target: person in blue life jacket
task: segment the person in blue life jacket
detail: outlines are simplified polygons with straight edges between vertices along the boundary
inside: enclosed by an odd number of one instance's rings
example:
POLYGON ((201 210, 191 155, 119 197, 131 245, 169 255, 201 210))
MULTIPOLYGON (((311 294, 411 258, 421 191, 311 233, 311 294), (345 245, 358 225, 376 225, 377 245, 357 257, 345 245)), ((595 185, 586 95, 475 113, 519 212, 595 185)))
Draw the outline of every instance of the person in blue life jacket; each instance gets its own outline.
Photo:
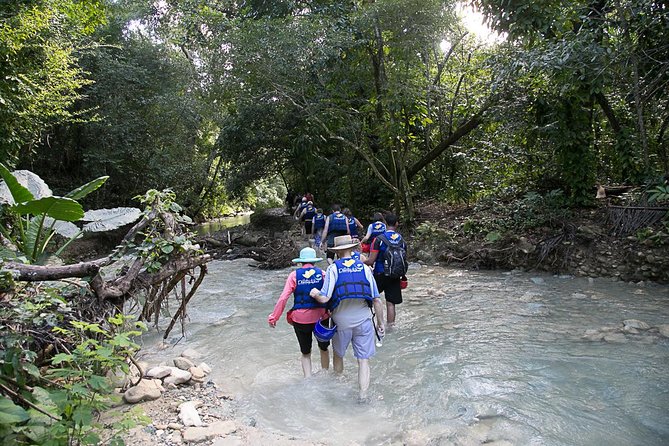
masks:
POLYGON ((382 212, 375 212, 372 217, 373 222, 369 224, 365 236, 361 239, 362 253, 367 254, 370 252, 371 245, 373 241, 378 235, 383 234, 386 230, 386 224, 382 212))
MULTIPOLYGON (((323 251, 334 246, 334 239, 339 236, 344 235, 350 235, 348 222, 348 218, 341 212, 341 206, 337 204, 332 204, 332 212, 326 219, 325 225, 322 236, 321 248, 323 251)), ((333 251, 327 250, 327 255, 326 255, 328 263, 331 264, 334 260, 335 254, 333 251)))
POLYGON ((299 217, 306 206, 307 206, 308 200, 305 196, 302 196, 299 203, 296 208, 293 215, 296 220, 299 220, 299 217))
MULTIPOLYGON (((305 378, 311 376, 312 370, 311 355, 314 327, 317 322, 328 318, 328 312, 325 305, 312 298, 309 293, 313 287, 319 288, 323 286, 324 280, 324 272, 313 264, 323 259, 317 257, 314 249, 307 247, 300 250, 300 256, 292 260, 293 263, 299 263, 299 267, 288 275, 282 292, 272 312, 268 317, 270 327, 275 328, 277 322, 281 317, 290 295, 294 297, 293 307, 288 311, 286 318, 287 322, 292 325, 297 338, 301 353, 300 359, 303 372, 305 378)), ((329 369, 329 349, 330 341, 325 342, 317 341, 320 352, 321 368, 329 369)))
POLYGON ((323 208, 317 208, 316 214, 312 219, 312 230, 311 235, 314 240, 314 247, 319 248, 321 245, 322 239, 322 235, 325 225, 326 221, 326 217, 323 212, 323 208))
POLYGON ((396 315, 396 305, 402 304, 402 278, 398 277, 390 277, 385 274, 384 261, 384 254, 387 248, 388 243, 392 243, 403 248, 406 252, 406 243, 400 234, 396 232, 397 218, 394 214, 390 213, 385 215, 386 231, 375 238, 372 244, 369 255, 364 263, 373 268, 374 276, 379 292, 384 293, 386 304, 387 325, 390 327, 395 323, 396 315))
POLYGON ((306 207, 302 211, 300 215, 300 222, 302 226, 302 234, 308 237, 312 234, 312 229, 313 219, 317 212, 316 208, 314 206, 312 201, 308 201, 306 207))
POLYGON ((359 402, 366 402, 370 380, 370 368, 369 359, 376 354, 375 338, 377 331, 379 336, 384 335, 383 308, 371 269, 367 267, 359 260, 352 258, 352 249, 359 244, 348 235, 336 236, 331 250, 339 258, 327 268, 323 288, 313 288, 309 295, 319 302, 325 303, 337 328, 332 341, 334 355, 333 366, 335 373, 342 374, 344 367, 343 359, 350 343, 358 363, 359 402), (375 314, 376 325, 373 320, 375 314))
POLYGON ((347 222, 349 230, 349 233, 354 241, 359 241, 359 230, 362 230, 364 228, 358 219, 353 216, 349 208, 343 208, 342 213, 347 217, 348 221, 347 222))

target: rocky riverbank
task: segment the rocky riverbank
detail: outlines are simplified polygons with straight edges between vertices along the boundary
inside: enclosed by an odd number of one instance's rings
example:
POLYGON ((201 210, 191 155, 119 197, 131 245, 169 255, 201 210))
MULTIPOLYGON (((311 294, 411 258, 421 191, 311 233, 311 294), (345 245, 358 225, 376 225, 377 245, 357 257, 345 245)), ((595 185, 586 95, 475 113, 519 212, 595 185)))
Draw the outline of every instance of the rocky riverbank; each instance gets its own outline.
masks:
POLYGON ((571 210, 559 216, 533 215, 521 214, 510 205, 501 212, 499 207, 447 207, 439 204, 425 205, 419 216, 419 222, 411 238, 412 253, 416 260, 428 263, 440 262, 448 265, 476 269, 497 269, 550 272, 556 274, 566 274, 584 277, 608 277, 630 282, 652 281, 659 283, 669 283, 669 235, 660 223, 622 235, 612 223, 609 209, 605 205, 595 208, 571 210), (509 220, 528 219, 528 226, 509 229, 501 229, 510 225, 509 220), (529 220, 544 221, 539 225, 531 225, 529 220))
MULTIPOLYGON (((621 235, 612 223, 609 209, 605 206, 564 211, 556 215, 555 211, 523 209, 520 205, 509 203, 502 206, 451 206, 441 203, 427 203, 418 207, 416 226, 399 228, 408 240, 410 259, 428 264, 438 263, 472 269, 494 269, 538 271, 587 277, 609 277, 631 282, 651 281, 659 283, 669 283, 669 235, 660 223, 621 235)), ((301 236, 297 222, 279 209, 259 213, 253 217, 250 225, 203 236, 202 243, 215 258, 228 259, 243 257, 253 258, 261 268, 283 268, 291 265, 290 260, 307 241, 301 236)))
MULTIPOLYGON (((138 425, 121 436, 127 445, 158 446, 197 445, 229 446, 254 445, 316 446, 320 444, 256 428, 253 418, 243 419, 237 415, 235 398, 222 391, 217 384, 206 378, 211 370, 206 363, 196 364, 200 354, 192 349, 188 349, 169 363, 152 366, 140 363, 142 378, 137 385, 130 387, 122 393, 123 404, 105 414, 102 423, 109 426, 124 416, 139 420, 138 425)), ((129 380, 136 382, 139 374, 137 367, 133 367, 129 380)))

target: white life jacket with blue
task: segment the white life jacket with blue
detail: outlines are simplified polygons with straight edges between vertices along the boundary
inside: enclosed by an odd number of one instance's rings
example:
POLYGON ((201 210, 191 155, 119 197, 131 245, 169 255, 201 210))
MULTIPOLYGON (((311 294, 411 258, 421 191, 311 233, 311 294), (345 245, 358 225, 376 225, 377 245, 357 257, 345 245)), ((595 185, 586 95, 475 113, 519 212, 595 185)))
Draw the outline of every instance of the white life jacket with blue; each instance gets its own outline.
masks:
POLYGON ((364 270, 364 264, 359 260, 351 258, 337 259, 334 263, 337 269, 338 276, 331 299, 328 302, 327 308, 331 311, 335 309, 343 299, 365 299, 370 308, 373 300, 371 287, 364 270))
POLYGON ((358 238, 358 231, 357 226, 355 222, 355 218, 354 217, 350 217, 347 222, 349 231, 351 237, 358 238))
POLYGON ((343 213, 339 212, 335 212, 329 216, 330 222, 328 228, 329 233, 338 233, 341 235, 349 233, 348 228, 348 219, 343 213))
POLYGON ((296 287, 294 291, 294 304, 291 311, 297 309, 320 308, 325 307, 325 304, 319 303, 308 294, 312 288, 322 289, 324 278, 323 273, 321 269, 314 267, 308 267, 306 268, 298 268, 296 271, 296 287))
POLYGON ((326 219, 325 215, 323 213, 319 213, 314 216, 314 229, 316 230, 324 228, 326 219))

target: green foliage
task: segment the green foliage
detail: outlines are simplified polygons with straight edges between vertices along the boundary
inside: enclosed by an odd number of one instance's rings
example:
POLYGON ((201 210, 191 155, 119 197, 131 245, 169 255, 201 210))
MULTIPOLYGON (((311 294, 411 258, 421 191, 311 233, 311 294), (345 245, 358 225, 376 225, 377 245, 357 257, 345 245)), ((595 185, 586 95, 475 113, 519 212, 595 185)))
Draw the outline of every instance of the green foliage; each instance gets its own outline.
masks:
POLYGON ((0 3, 0 100, 0 159, 13 165, 21 151, 28 149, 39 140, 47 128, 54 123, 79 119, 82 112, 76 112, 71 109, 72 104, 80 97, 80 88, 90 83, 78 61, 78 52, 87 44, 85 40, 104 19, 103 7, 99 0, 35 0, 31 1, 4 1, 0 3))
POLYGON ((102 440, 119 442, 118 433, 132 426, 132 420, 128 417, 117 423, 110 439, 108 433, 101 439, 102 427, 96 420, 97 415, 110 407, 112 392, 106 373, 112 371, 128 372, 128 359, 140 347, 132 341, 147 327, 120 314, 106 318, 105 325, 74 320, 75 310, 61 294, 62 290, 51 287, 41 287, 37 289, 25 289, 4 300, 0 310, 0 403, 2 409, 0 419, 0 441, 5 444, 65 445, 99 444, 102 440), (61 351, 47 361, 44 354, 54 347, 61 351), (38 360, 45 364, 39 367, 34 364, 38 360))
POLYGON ((648 191, 648 203, 654 203, 669 202, 669 185, 665 184, 666 185, 660 185, 656 186, 648 191))
MULTIPOLYGON (((143 240, 137 244, 131 242, 126 244, 127 248, 134 249, 143 258, 148 272, 156 272, 176 254, 185 253, 201 254, 200 246, 193 243, 193 234, 189 232, 178 234, 168 239, 162 236, 166 231, 167 222, 160 218, 156 218, 142 231, 143 240)), ((175 201, 176 195, 169 189, 158 191, 154 189, 148 191, 143 195, 134 198, 146 206, 145 214, 153 211, 170 215, 179 223, 186 224, 192 224, 190 217, 181 214, 183 208, 175 201)), ((171 232, 174 228, 169 228, 166 232, 171 232)))
POLYGON ((0 221, 0 230, 5 237, 17 247, 18 253, 13 253, 7 250, 0 252, 0 256, 21 260, 31 264, 42 261, 55 234, 59 233, 67 238, 67 242, 54 253, 58 256, 66 246, 85 232, 96 232, 115 229, 139 218, 139 211, 131 208, 91 211, 84 213, 82 206, 77 200, 98 189, 109 177, 100 177, 73 190, 63 197, 54 196, 40 177, 28 171, 21 172, 24 181, 29 180, 29 187, 33 186, 33 191, 22 185, 15 175, 0 162, 1 186, 6 189, 6 193, 1 194, 0 199, 8 204, 1 205, 6 213, 4 221, 0 221), (70 222, 88 221, 81 230, 70 222), (111 213, 114 218, 108 218, 102 223, 103 216, 111 213))

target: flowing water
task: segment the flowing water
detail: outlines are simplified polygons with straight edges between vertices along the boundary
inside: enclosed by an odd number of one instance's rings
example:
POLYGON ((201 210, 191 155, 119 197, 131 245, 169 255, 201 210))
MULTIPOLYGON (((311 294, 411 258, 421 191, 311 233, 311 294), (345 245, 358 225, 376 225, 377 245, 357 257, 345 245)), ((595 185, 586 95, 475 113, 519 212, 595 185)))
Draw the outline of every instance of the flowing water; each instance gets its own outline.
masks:
MULTIPOLYGON (((249 259, 211 262, 210 272, 190 305, 186 336, 175 348, 159 352, 150 348, 159 336, 147 335, 144 340, 150 353, 168 358, 190 346, 202 352, 214 371, 212 378, 239 401, 238 414, 259 427, 333 445, 348 444, 380 445, 401 444, 462 445, 669 445, 669 340, 652 331, 626 335, 614 343, 581 339, 585 330, 620 326, 625 319, 639 319, 653 326, 669 323, 669 287, 654 285, 641 286, 603 280, 508 272, 469 271, 412 264, 404 303, 398 307, 398 320, 371 361, 372 373, 369 404, 357 404, 357 365, 350 349, 346 354, 344 375, 336 378, 331 372, 319 373, 306 380, 302 378, 297 341, 291 327, 283 320, 272 330, 265 321, 281 291, 289 270, 265 271, 249 267, 249 259)), ((314 343, 313 369, 320 367, 314 343)), ((170 337, 173 344, 181 335, 176 329, 170 337)))

